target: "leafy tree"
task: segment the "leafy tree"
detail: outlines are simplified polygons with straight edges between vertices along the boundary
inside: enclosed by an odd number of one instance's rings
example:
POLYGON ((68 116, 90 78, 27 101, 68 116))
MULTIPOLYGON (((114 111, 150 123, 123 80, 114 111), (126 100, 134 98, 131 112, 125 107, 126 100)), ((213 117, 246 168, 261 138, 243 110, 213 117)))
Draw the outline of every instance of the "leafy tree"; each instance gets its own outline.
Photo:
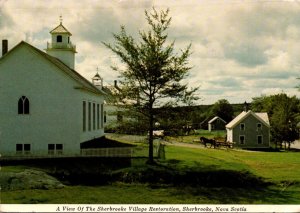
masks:
POLYGON ((188 57, 191 55, 190 50, 191 44, 179 53, 174 53, 174 42, 167 43, 168 34, 166 32, 170 25, 171 21, 168 10, 157 12, 154 7, 152 12, 145 11, 146 19, 150 28, 148 31, 140 31, 139 34, 141 39, 137 41, 132 36, 127 34, 124 26, 121 26, 121 30, 119 34, 112 34, 115 40, 115 44, 102 43, 117 55, 125 65, 125 67, 112 67, 115 71, 119 72, 121 80, 120 82, 122 87, 121 94, 126 103, 130 103, 135 109, 146 117, 148 122, 149 140, 149 163, 153 163, 153 132, 155 120, 155 108, 163 105, 167 100, 172 104, 183 100, 189 102, 196 97, 192 96, 197 89, 188 90, 188 85, 181 82, 188 75, 188 71, 192 68, 188 64, 188 57))
POLYGON ((268 96, 264 96, 253 98, 252 107, 253 111, 261 112, 263 111, 268 113, 270 119, 271 131, 272 138, 277 148, 277 144, 283 145, 281 142, 288 143, 288 148, 290 148, 290 144, 296 139, 298 138, 298 132, 296 126, 299 119, 299 105, 300 103, 296 96, 290 97, 283 93, 275 95, 268 96))
POLYGON ((218 100, 212 107, 210 113, 210 117, 217 116, 218 116, 227 122, 230 122, 233 118, 234 112, 233 108, 230 104, 226 99, 220 99, 222 100, 218 100))

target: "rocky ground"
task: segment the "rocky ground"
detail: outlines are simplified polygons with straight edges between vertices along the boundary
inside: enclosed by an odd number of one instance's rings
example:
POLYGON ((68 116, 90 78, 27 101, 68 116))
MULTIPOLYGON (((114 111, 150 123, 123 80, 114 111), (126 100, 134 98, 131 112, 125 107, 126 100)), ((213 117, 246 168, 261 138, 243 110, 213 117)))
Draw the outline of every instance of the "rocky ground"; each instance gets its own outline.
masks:
POLYGON ((1 190, 14 190, 33 189, 50 189, 63 188, 64 186, 63 184, 53 177, 46 174, 45 172, 36 170, 26 169, 24 171, 16 172, 11 172, 1 171, 0 174, 0 182, 1 190))

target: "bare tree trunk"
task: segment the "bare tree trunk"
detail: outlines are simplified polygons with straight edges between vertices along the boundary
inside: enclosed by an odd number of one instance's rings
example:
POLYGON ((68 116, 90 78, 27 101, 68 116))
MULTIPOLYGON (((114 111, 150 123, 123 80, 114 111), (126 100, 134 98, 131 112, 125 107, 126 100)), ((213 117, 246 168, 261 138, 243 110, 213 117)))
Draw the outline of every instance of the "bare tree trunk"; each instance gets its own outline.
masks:
POLYGON ((286 151, 286 141, 284 141, 284 148, 286 151))
POLYGON ((153 155, 153 137, 154 121, 153 115, 150 109, 149 127, 149 151, 148 162, 146 163, 151 164, 155 163, 154 162, 153 155))

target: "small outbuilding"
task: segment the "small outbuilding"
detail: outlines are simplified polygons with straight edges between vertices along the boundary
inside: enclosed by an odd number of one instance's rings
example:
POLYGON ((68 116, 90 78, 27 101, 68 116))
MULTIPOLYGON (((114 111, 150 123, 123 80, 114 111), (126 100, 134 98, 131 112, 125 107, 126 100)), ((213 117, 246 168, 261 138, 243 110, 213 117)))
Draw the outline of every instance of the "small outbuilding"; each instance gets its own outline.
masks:
POLYGON ((217 116, 216 116, 208 122, 208 129, 209 131, 220 130, 225 130, 225 126, 227 122, 221 118, 217 116))

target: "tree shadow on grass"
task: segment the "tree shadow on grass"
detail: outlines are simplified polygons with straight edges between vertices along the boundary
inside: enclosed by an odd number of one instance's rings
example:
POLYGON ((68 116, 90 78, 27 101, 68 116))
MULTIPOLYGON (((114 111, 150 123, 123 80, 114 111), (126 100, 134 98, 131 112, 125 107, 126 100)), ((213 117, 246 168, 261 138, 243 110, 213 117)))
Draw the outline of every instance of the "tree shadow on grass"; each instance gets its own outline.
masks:
POLYGON ((132 169, 125 170, 121 173, 116 172, 113 176, 115 181, 119 181, 129 183, 143 183, 147 184, 154 189, 164 187, 168 187, 174 189, 169 191, 173 197, 179 195, 182 197, 204 198, 212 201, 212 203, 221 203, 225 204, 236 203, 280 203, 284 204, 297 202, 293 199, 293 195, 288 192, 282 192, 280 188, 273 183, 268 181, 261 177, 256 176, 247 171, 226 170, 218 168, 217 166, 205 166, 198 164, 193 167, 182 167, 180 160, 167 160, 151 166, 149 165, 132 169))

